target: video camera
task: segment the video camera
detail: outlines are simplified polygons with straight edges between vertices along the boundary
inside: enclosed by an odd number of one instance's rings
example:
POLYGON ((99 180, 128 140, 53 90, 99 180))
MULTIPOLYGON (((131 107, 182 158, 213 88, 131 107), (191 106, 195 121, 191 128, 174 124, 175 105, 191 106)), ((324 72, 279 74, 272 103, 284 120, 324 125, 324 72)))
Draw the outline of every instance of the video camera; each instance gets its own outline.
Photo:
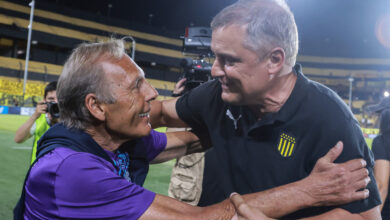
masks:
POLYGON ((47 106, 47 111, 52 117, 53 118, 58 118, 60 117, 60 113, 58 105, 58 103, 54 102, 47 102, 45 103, 47 106))
POLYGON ((182 59, 180 65, 183 69, 183 75, 182 77, 187 79, 185 84, 185 88, 184 92, 188 91, 198 86, 203 83, 208 81, 212 79, 211 74, 211 70, 212 64, 206 61, 207 57, 209 60, 212 56, 211 47, 211 29, 206 27, 187 27, 185 30, 185 34, 183 37, 183 54, 186 56, 198 57, 194 59, 189 57, 182 59))

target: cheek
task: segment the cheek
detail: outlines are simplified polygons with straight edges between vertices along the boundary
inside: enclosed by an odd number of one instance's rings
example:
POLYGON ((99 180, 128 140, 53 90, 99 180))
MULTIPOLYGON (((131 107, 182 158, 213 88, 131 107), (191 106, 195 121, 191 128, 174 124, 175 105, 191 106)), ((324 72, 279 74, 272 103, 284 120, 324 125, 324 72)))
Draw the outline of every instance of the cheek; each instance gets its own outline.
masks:
POLYGON ((138 118, 139 112, 140 114, 143 110, 144 106, 144 100, 142 96, 138 94, 138 95, 131 96, 128 100, 127 105, 128 107, 128 111, 132 118, 138 118))

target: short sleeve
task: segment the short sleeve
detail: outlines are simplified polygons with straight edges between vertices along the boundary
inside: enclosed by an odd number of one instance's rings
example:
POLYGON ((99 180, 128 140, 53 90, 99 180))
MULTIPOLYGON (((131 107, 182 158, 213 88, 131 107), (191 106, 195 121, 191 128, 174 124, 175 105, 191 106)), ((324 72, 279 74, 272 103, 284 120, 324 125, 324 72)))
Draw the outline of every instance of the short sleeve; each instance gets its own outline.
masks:
MULTIPOLYGON (((383 139, 384 139, 382 135, 378 135, 373 141, 372 147, 372 151, 374 155, 375 160, 381 159, 384 160, 389 160, 390 162, 390 154, 389 152, 390 150, 386 151, 386 144, 385 144, 383 139)), ((390 147, 389 145, 388 147, 390 147)))
POLYGON ((102 159, 86 153, 78 153, 70 156, 63 160, 57 171, 57 176, 55 180, 55 189, 56 203, 58 207, 59 217, 67 219, 67 218, 112 219, 138 219, 147 209, 151 204, 156 194, 149 191, 133 183, 127 181, 114 173, 114 168, 107 162, 102 159))
POLYGON ((322 136, 317 142, 320 147, 320 154, 314 151, 315 159, 317 160, 324 155, 340 140, 342 141, 344 146, 341 154, 335 161, 335 163, 342 163, 353 159, 362 158, 368 163, 366 167, 369 172, 370 181, 366 188, 370 193, 367 199, 357 201, 338 206, 352 213, 360 213, 371 209, 381 204, 379 193, 374 176, 373 168, 375 164, 373 154, 367 145, 357 121, 351 118, 352 119, 346 119, 334 120, 333 125, 324 127, 324 130, 333 135, 322 136))
MULTIPOLYGON (((374 157, 372 152, 367 145, 360 129, 355 123, 352 127, 349 133, 346 134, 344 141, 344 149, 340 158, 340 162, 348 161, 348 160, 358 158, 362 158, 366 160, 367 164, 366 168, 369 172, 369 176, 371 180, 365 189, 368 189, 370 193, 368 198, 363 200, 356 201, 342 206, 341 207, 353 213, 360 213, 366 211, 375 207, 381 204, 380 196, 375 179, 374 174, 374 157)), ((337 159, 336 162, 339 162, 337 159)))
POLYGON ((33 135, 35 134, 36 128, 36 121, 35 121, 30 129, 30 135, 34 136, 33 135))
POLYGON ((181 120, 187 123, 191 128, 195 129, 200 130, 204 128, 204 119, 207 115, 207 111, 210 111, 210 103, 217 94, 216 87, 217 89, 217 81, 213 80, 205 83, 197 87, 186 93, 177 100, 176 105, 176 110, 181 120))

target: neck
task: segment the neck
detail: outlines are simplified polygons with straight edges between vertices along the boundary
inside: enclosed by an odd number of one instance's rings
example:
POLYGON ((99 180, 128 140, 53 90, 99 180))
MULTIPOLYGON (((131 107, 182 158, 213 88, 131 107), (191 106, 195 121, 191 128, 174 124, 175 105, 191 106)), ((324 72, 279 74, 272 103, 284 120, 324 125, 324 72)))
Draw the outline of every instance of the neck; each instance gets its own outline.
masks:
POLYGON ((292 71, 288 73, 284 74, 280 74, 273 79, 269 84, 269 88, 262 98, 260 102, 262 104, 250 106, 251 109, 255 114, 258 118, 260 120, 265 114, 273 112, 278 112, 283 106, 291 94, 295 85, 297 79, 297 75, 292 71))
POLYGON ((85 132, 89 134, 96 143, 104 149, 108 151, 115 152, 125 141, 118 138, 116 138, 109 133, 106 129, 102 128, 102 126, 100 126, 95 127, 91 127, 86 129, 85 132))

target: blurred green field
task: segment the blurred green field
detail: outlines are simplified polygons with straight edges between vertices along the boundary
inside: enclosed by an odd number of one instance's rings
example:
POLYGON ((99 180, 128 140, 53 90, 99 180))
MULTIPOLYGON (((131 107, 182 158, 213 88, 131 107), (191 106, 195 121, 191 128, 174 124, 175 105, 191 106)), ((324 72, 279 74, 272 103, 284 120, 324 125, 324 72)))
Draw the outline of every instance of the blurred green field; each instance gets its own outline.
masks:
MULTIPOLYGON (((0 115, 0 167, 1 171, 0 182, 0 219, 3 220, 12 219, 12 210, 16 202, 19 197, 25 175, 28 169, 29 165, 32 143, 32 139, 30 139, 24 143, 20 144, 16 144, 13 140, 14 134, 18 127, 28 119, 28 116, 12 115, 0 115)), ((150 170, 145 183, 144 187, 152 191, 162 194, 167 195, 167 191, 172 167, 173 167, 174 161, 170 161, 165 163, 150 166, 150 170)))

